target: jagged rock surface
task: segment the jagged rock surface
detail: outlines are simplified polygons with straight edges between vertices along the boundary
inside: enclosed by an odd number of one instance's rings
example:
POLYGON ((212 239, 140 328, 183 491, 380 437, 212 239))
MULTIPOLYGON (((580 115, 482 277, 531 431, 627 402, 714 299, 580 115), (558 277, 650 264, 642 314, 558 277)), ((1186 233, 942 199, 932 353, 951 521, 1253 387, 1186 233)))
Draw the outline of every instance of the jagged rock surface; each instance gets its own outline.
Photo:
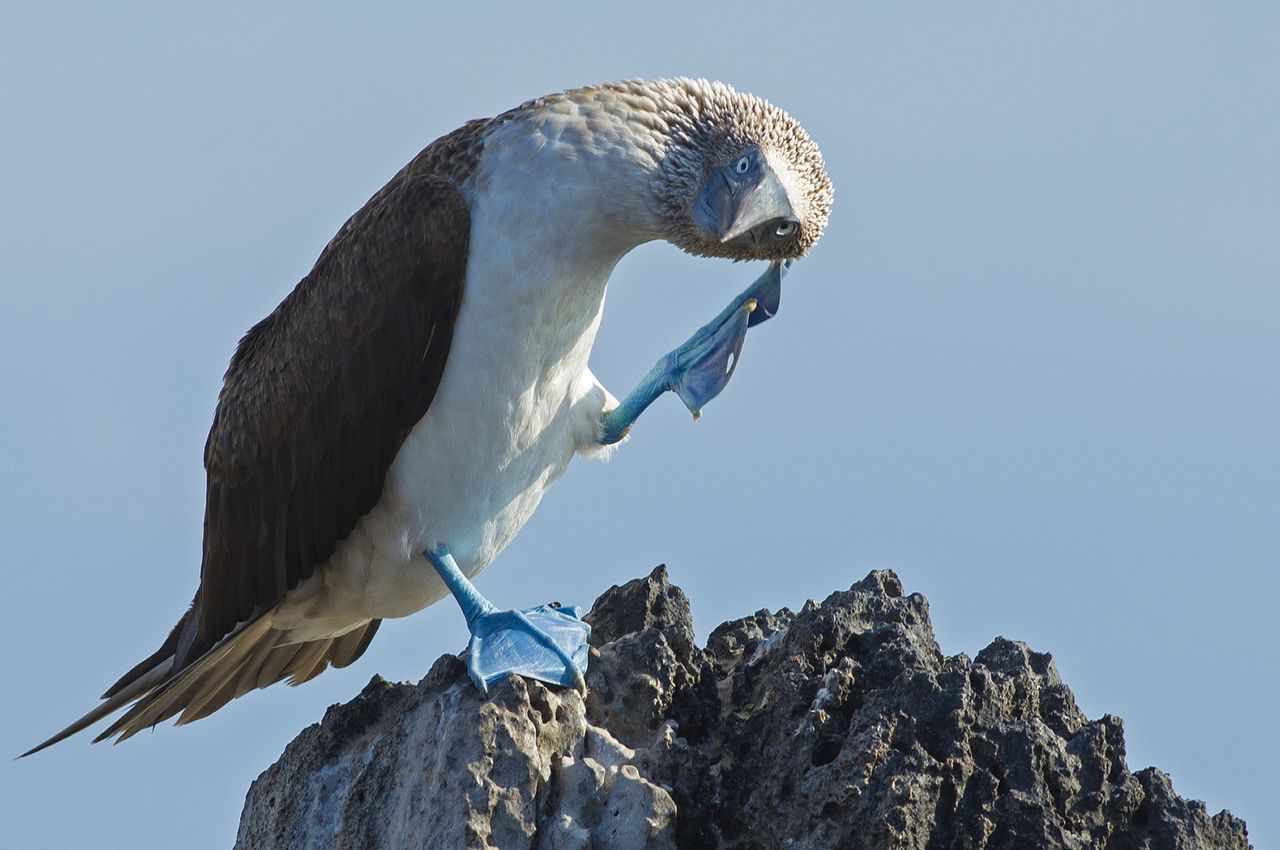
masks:
POLYGON ((595 603, 587 696, 516 678, 502 682, 481 699, 457 657, 445 656, 417 686, 374 679, 360 695, 299 735, 250 789, 236 842, 238 850, 262 848, 844 848, 932 850, 959 848, 1103 848, 1107 850, 1242 850, 1249 847, 1244 823, 1225 812, 1210 817, 1201 803, 1179 799, 1166 775, 1153 768, 1131 773, 1126 765, 1122 720, 1112 716, 1087 721, 1047 655, 1000 637, 971 660, 963 655, 944 657, 936 645, 923 596, 906 594, 893 572, 874 572, 848 590, 795 612, 764 612, 717 627, 704 650, 696 646, 688 600, 660 567, 649 576, 609 590, 595 603))

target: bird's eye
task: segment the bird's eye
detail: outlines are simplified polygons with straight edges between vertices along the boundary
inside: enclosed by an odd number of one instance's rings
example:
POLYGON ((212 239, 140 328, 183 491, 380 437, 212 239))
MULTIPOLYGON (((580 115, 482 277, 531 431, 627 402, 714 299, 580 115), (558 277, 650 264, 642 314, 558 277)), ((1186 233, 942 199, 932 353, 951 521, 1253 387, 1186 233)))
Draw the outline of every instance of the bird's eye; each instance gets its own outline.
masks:
POLYGON ((734 164, 734 169, 737 174, 744 174, 751 168, 751 160, 749 156, 744 155, 734 164))
POLYGON ((784 238, 793 234, 798 228, 798 224, 793 221, 784 221, 777 226, 775 230, 775 236, 778 238, 784 238))

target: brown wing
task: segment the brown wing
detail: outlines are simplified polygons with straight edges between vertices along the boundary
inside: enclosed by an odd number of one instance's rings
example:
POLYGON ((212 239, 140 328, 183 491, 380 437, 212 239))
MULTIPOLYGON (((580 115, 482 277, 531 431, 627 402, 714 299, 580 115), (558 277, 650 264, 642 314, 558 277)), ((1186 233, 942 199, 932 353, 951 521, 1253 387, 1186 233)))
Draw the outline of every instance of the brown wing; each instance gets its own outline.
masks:
POLYGON ((125 706, 133 706, 96 740, 116 735, 123 739, 182 711, 181 723, 197 719, 249 690, 287 678, 295 685, 331 666, 345 666, 361 656, 379 625, 377 619, 335 638, 292 645, 261 616, 333 554, 339 543, 378 501, 390 465, 410 429, 426 413, 441 380, 461 299, 469 245, 470 215, 456 187, 476 168, 491 119, 478 119, 431 143, 341 228, 312 269, 278 308, 243 338, 228 369, 205 452, 207 491, 201 584, 192 603, 161 646, 109 688, 98 706, 26 754, 51 746, 125 706))
POLYGON ((278 603, 287 591, 312 574, 379 499, 388 468, 411 427, 424 415, 434 396, 444 368, 462 292, 469 240, 469 213, 459 192, 443 178, 402 173, 355 215, 327 247, 313 269, 275 311, 244 336, 229 366, 204 454, 208 476, 201 585, 188 623, 177 640, 173 671, 181 669, 246 620, 278 603))

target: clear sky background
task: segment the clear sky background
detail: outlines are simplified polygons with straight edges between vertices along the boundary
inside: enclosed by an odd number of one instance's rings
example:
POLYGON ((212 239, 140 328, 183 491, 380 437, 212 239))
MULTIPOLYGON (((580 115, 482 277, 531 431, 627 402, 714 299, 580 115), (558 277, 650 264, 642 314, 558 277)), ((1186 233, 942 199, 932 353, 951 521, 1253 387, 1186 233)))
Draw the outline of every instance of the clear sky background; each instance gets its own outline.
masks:
MULTIPOLYGON (((1124 717, 1132 770, 1154 764, 1172 774, 1177 792, 1247 818, 1256 847, 1280 847, 1275 781, 1280 537, 1280 109, 1280 8, 1272 3, 713 4, 663 3, 437 10, 421 1, 397 5, 287 3, 179 11, 174 4, 19 4, 6 12, 0 36, 0 601, 5 647, 0 753, 17 754, 89 708, 109 682, 157 646, 189 600, 198 576, 203 490, 201 452, 223 371, 238 337, 288 293, 346 217, 428 141, 466 121, 563 87, 633 76, 706 75, 768 98, 795 114, 824 150, 837 195, 826 238, 787 278, 780 318, 752 332, 734 382, 696 426, 674 398, 660 400, 610 464, 576 463, 479 586, 501 605, 590 601, 662 561, 691 597, 700 636, 725 619, 822 597, 886 566, 929 599, 942 650, 974 654, 998 634, 1052 653, 1087 715, 1124 717)), ((373 674, 414 680, 466 638, 457 608, 444 604, 385 626, 361 662, 304 686, 256 692, 192 727, 160 728, 113 749, 78 738, 23 762, 0 761, 0 845, 229 848, 248 785, 326 705, 351 698, 373 674)), ((689 257, 666 245, 648 245, 624 260, 615 275, 592 367, 619 396, 665 351, 726 304, 760 269, 689 257)))

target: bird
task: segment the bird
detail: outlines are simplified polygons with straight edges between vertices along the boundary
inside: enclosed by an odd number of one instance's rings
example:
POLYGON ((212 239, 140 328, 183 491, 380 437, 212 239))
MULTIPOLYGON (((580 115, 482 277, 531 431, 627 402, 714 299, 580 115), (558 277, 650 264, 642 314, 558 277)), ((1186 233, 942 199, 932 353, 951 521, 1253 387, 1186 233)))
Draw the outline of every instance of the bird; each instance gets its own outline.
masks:
POLYGON ((696 416, 734 374, 747 330, 777 313, 782 274, 815 245, 827 224, 834 193, 820 150, 798 122, 780 108, 721 82, 674 77, 583 86, 530 100, 492 118, 472 120, 430 143, 344 223, 297 286, 239 341, 224 377, 203 458, 207 476, 200 579, 193 601, 158 649, 108 687, 98 706, 24 755, 42 750, 125 708, 95 740, 124 739, 174 717, 180 725, 202 718, 248 692, 286 679, 294 686, 361 657, 384 619, 408 616, 452 593, 471 632, 467 671, 480 690, 513 673, 582 688, 589 628, 576 609, 545 605, 521 611, 498 611, 470 582, 513 538, 575 456, 604 457, 628 436, 639 414, 664 392, 673 390, 696 416), (770 264, 756 282, 652 369, 621 401, 606 390, 588 367, 611 271, 630 249, 660 239, 694 255, 770 264))

